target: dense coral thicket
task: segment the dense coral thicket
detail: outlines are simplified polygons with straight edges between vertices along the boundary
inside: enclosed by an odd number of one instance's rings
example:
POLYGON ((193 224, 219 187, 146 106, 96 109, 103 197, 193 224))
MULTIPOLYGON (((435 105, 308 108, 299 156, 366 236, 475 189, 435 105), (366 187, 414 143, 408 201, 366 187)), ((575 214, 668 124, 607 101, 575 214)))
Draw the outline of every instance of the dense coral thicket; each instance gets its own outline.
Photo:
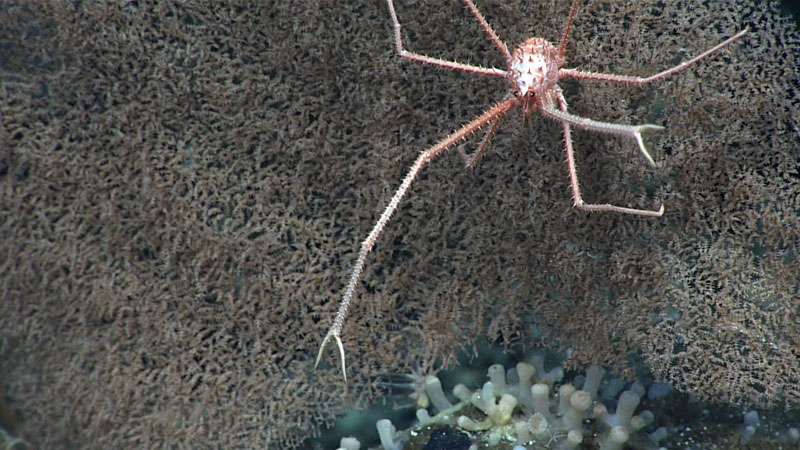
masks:
MULTIPOLYGON (((376 375, 409 370, 415 364, 448 364, 476 339, 571 349, 571 364, 603 363, 624 371, 629 355, 640 354, 658 377, 703 398, 760 405, 800 402, 800 321, 797 260, 800 241, 798 34, 771 5, 749 6, 749 2, 622 0, 582 3, 568 51, 568 66, 627 74, 649 74, 688 58, 748 25, 752 33, 699 67, 644 88, 575 80, 562 83, 573 112, 611 122, 664 124, 666 132, 646 137, 659 168, 648 169, 632 142, 580 131, 573 132, 585 199, 650 208, 663 201, 667 212, 661 220, 572 210, 559 126, 536 116, 529 123, 509 115, 476 171, 465 171, 455 150, 427 168, 370 256, 345 332, 351 381, 345 386, 329 352, 320 371, 311 371, 312 357, 331 319, 355 251, 416 154, 506 95, 505 82, 401 61, 393 49, 388 11, 382 2, 37 2, 3 3, 0 19, 0 384, 18 418, 5 425, 41 447, 292 446, 348 406, 371 398, 376 375)), ((502 65, 501 57, 460 2, 396 2, 410 49, 439 57, 485 65, 502 65)), ((483 1, 477 4, 510 47, 533 34, 557 41, 570 2, 483 1)))

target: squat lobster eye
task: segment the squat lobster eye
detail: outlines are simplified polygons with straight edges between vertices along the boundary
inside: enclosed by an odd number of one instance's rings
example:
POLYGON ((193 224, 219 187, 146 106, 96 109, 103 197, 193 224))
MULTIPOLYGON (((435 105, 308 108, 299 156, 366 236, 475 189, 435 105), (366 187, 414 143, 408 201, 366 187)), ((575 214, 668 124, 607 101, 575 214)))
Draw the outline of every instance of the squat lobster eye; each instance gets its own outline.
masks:
POLYGON ((527 94, 528 97, 530 98, 534 98, 535 96, 535 92, 533 91, 529 91, 527 94))

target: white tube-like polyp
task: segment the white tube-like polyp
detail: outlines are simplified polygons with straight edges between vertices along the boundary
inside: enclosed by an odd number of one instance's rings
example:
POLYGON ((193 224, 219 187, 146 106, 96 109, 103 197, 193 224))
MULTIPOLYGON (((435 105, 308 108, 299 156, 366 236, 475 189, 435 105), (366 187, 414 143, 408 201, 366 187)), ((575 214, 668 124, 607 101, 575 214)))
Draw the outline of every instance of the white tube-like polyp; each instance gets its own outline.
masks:
POLYGON ((521 421, 517 421, 513 423, 514 432, 517 437, 517 442, 527 442, 533 439, 531 435, 529 427, 527 422, 521 421))
POLYGON ((416 416, 420 424, 424 424, 431 420, 431 417, 429 413, 426 409, 418 409, 416 412, 416 416))
POLYGON ((581 428, 585 413, 591 406, 592 402, 592 397, 588 392, 580 390, 581 391, 575 391, 570 397, 570 405, 563 418, 563 421, 566 428, 570 430, 580 430, 581 428))
POLYGON ((547 420, 544 415, 537 412, 532 415, 529 421, 529 428, 531 433, 533 437, 541 439, 547 436, 549 426, 547 420))
POLYGON ((394 436, 396 432, 396 429, 389 419, 382 419, 376 422, 376 426, 381 444, 385 450, 400 450, 400 445, 394 441, 394 436))
POLYGON ((343 437, 340 441, 340 446, 338 450, 360 450, 360 446, 361 446, 360 442, 357 438, 353 437, 343 437))
POLYGON ((800 442, 800 429, 793 427, 792 427, 787 430, 786 434, 786 438, 789 443, 796 443, 800 442))
POLYGON ((613 399, 621 392, 625 385, 624 381, 618 378, 612 378, 599 396, 601 400, 602 399, 613 399))
POLYGON ((516 397, 509 394, 503 394, 497 404, 490 413, 490 420, 496 425, 504 425, 510 422, 512 413, 518 402, 517 401, 516 397))
POLYGON ((622 426, 626 428, 630 426, 630 420, 634 413, 636 408, 639 404, 640 398, 637 394, 631 391, 626 391, 621 394, 614 414, 609 417, 609 425, 615 426, 616 425, 622 426))
POLYGON ((524 382, 530 383, 531 378, 535 375, 536 371, 535 367, 527 363, 523 362, 519 362, 516 366, 518 376, 521 384, 524 382))
POLYGON ((490 447, 494 447, 498 445, 502 437, 501 433, 500 433, 496 430, 490 430, 487 440, 488 444, 490 447))
POLYGON ((621 426, 613 426, 606 437, 604 445, 602 448, 605 450, 621 450, 629 438, 629 434, 625 428, 621 426))
POLYGON ((458 383, 453 389, 453 394, 462 402, 468 402, 471 396, 471 392, 464 384, 458 383))
POLYGON ((599 386, 605 373, 605 371, 601 366, 597 365, 591 365, 586 372, 586 378, 582 390, 583 390, 591 394, 593 400, 598 399, 598 392, 599 386))
POLYGON ((668 437, 668 430, 664 427, 660 427, 652 433, 648 434, 648 438, 653 444, 658 445, 660 441, 668 437))
POLYGON ((424 384, 425 390, 428 397, 434 406, 439 411, 443 411, 452 408, 453 406, 446 397, 443 391, 440 380, 436 376, 428 375, 425 379, 424 384))
POLYGON ((477 422, 463 415, 458 417, 456 422, 459 427, 464 429, 468 431, 482 431, 491 428, 491 421, 485 421, 477 422))
POLYGON ((606 422, 608 417, 607 408, 604 404, 598 403, 593 409, 592 414, 595 419, 599 422, 606 422))
POLYGON ((557 410, 558 414, 565 414, 569 408, 569 404, 571 396, 577 389, 573 385, 569 384, 565 384, 559 387, 559 399, 558 406, 557 410))
POLYGON ((494 364, 488 368, 488 377, 498 391, 504 391, 506 388, 506 383, 505 368, 500 364, 494 364))
POLYGON ((757 426, 759 423, 759 416, 757 411, 753 410, 751 410, 744 414, 744 416, 743 420, 745 425, 750 425, 757 426))
POLYGON ((527 363, 519 362, 516 366, 517 373, 519 380, 519 390, 518 399, 520 404, 529 409, 533 410, 533 404, 530 389, 532 385, 532 378, 535 374, 535 367, 527 363))
POLYGON ((555 384, 561 381, 564 377, 564 371, 563 367, 559 366, 550 370, 550 371, 545 374, 544 378, 552 384, 555 384))
POLYGON ((631 427, 633 431, 637 431, 651 424, 654 420, 654 414, 648 410, 646 410, 637 415, 636 415, 631 418, 631 427))
POLYGON ((753 438, 756 432, 756 427, 752 425, 747 425, 742 432, 742 434, 741 438, 742 442, 747 443, 753 438))
POLYGON ((574 430, 569 431, 567 435, 566 441, 564 443, 564 448, 569 450, 577 448, 581 444, 583 440, 583 436, 581 430, 574 430))
POLYGON ((497 390, 493 382, 489 381, 483 384, 481 392, 482 397, 484 398, 487 403, 493 403, 496 396, 497 390))
POLYGON ((531 387, 531 393, 534 411, 545 417, 550 417, 549 404, 549 387, 547 384, 537 383, 531 387))

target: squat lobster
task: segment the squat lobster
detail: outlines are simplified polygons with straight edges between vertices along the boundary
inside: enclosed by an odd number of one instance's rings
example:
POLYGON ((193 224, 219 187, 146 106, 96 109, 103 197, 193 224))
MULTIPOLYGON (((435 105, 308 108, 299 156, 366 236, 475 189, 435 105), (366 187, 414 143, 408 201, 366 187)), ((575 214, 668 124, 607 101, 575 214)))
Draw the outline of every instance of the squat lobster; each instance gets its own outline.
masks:
POLYGON ((467 167, 474 167, 499 125, 501 118, 511 109, 520 107, 526 117, 537 111, 543 115, 562 123, 571 188, 575 207, 587 211, 610 211, 628 214, 659 217, 665 212, 662 204, 658 210, 643 210, 607 204, 586 203, 581 196, 573 152, 570 125, 602 133, 628 136, 635 139, 642 154, 651 166, 656 166, 643 142, 642 132, 662 130, 661 126, 649 124, 631 126, 597 121, 573 115, 567 111, 567 103, 557 81, 568 77, 642 85, 662 78, 682 70, 740 38, 746 33, 746 29, 712 48, 689 60, 649 77, 640 77, 579 71, 575 69, 562 69, 567 41, 576 13, 578 0, 573 0, 566 25, 558 47, 541 38, 531 38, 522 43, 512 55, 471 0, 463 1, 505 59, 507 69, 487 68, 434 58, 407 51, 403 47, 400 26, 392 0, 386 0, 393 23, 396 49, 401 57, 445 68, 505 78, 510 83, 510 91, 501 102, 419 155, 362 245, 332 325, 322 341, 315 363, 316 368, 327 345, 331 339, 335 340, 340 354, 343 376, 346 381, 344 348, 340 336, 347 312, 367 257, 386 224, 423 166, 458 142, 488 124, 489 128, 475 153, 467 157, 467 167))

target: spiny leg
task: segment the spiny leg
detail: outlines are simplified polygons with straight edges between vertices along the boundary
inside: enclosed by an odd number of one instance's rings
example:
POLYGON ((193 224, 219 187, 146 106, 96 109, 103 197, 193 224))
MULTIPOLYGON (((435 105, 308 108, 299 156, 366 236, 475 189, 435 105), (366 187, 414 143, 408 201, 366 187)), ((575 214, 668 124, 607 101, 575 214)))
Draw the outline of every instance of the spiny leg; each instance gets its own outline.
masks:
POLYGON ((465 168, 473 169, 476 166, 478 161, 487 147, 492 137, 496 132, 501 121, 501 117, 497 117, 492 123, 480 143, 477 150, 470 155, 466 155, 462 150, 462 155, 465 160, 465 168))
POLYGON ((492 28, 471 0, 464 0, 470 10, 498 49, 500 50, 504 57, 508 66, 510 67, 512 57, 506 45, 501 41, 492 28))
MULTIPOLYGON (((652 162, 643 144, 640 133, 644 130, 632 131, 638 128, 647 127, 651 129, 662 129, 653 125, 645 125, 633 127, 594 121, 567 114, 567 104, 562 92, 558 91, 558 100, 561 110, 558 115, 551 114, 556 110, 544 108, 542 110, 545 114, 562 121, 565 143, 565 147, 572 191, 575 205, 578 209, 589 211, 610 211, 628 214, 661 217, 664 212, 663 203, 658 210, 646 210, 623 207, 610 204, 589 204, 584 202, 581 195, 572 144, 570 124, 575 124, 571 119, 574 118, 589 121, 596 125, 608 126, 608 130, 602 127, 590 128, 596 131, 614 134, 627 134, 634 133, 642 151, 648 158, 652 162), (568 115, 570 120, 561 120, 562 115, 568 115), (632 130, 621 132, 623 128, 632 130)), ((553 107, 552 103, 548 106, 553 107)))
POLYGON ((598 121, 574 115, 570 113, 566 110, 566 101, 564 98, 563 93, 559 88, 556 94, 562 109, 555 109, 552 99, 548 102, 544 104, 540 110, 542 114, 553 119, 585 129, 602 133, 619 135, 631 137, 636 140, 640 151, 652 167, 656 167, 654 161, 645 146, 642 137, 642 133, 648 131, 659 131, 664 129, 664 127, 650 124, 646 124, 633 126, 598 121))
MULTIPOLYGON (((398 20, 393 4, 393 0, 387 0, 388 5, 393 23, 396 50, 401 57, 425 63, 447 68, 481 74, 506 77, 507 71, 495 68, 487 68, 450 61, 431 57, 407 51, 403 48, 401 32, 401 26, 398 20)), ((490 35, 497 45, 502 44, 492 30, 490 35)), ((481 24, 488 33, 491 29, 484 19, 481 24)), ((476 16, 479 20, 483 19, 482 16, 476 16)), ((508 55, 508 49, 504 50, 508 55)), ((467 0, 468 6, 471 2, 467 0)), ((510 55, 506 57, 510 60, 510 55)))
MULTIPOLYGON (((465 168, 474 169, 482 155, 486 149, 493 136, 499 128, 500 123, 502 119, 502 116, 498 116, 491 124, 481 141, 476 151, 469 155, 461 148, 459 148, 459 152, 465 163, 465 168)), ((504 101, 514 97, 510 94, 507 94, 504 101)))
MULTIPOLYGON (((581 196, 572 146, 570 124, 594 131, 611 134, 625 135, 635 138, 641 152, 651 166, 655 166, 654 162, 644 144, 642 137, 642 132, 660 130, 664 127, 648 124, 636 126, 630 126, 601 122, 573 115, 567 111, 567 103, 560 89, 556 93, 560 107, 560 111, 555 109, 552 99, 541 108, 542 114, 561 121, 564 129, 566 151, 575 206, 580 209, 592 211, 614 211, 631 214, 654 216, 663 216, 664 208, 662 204, 658 211, 636 209, 620 207, 608 204, 585 204, 581 196)), ((559 69, 559 79, 570 77, 604 81, 619 82, 641 85, 660 79, 680 71, 725 47, 746 34, 749 30, 745 29, 714 47, 689 60, 649 77, 640 77, 579 71, 575 69, 559 69)), ((563 58, 563 48, 577 1, 574 1, 570 13, 570 19, 559 49, 563 58)))
POLYGON ((689 60, 663 71, 649 77, 628 76, 622 75, 598 73, 581 71, 574 69, 559 69, 559 79, 571 77, 584 79, 627 83, 631 84, 642 85, 665 77, 685 69, 695 63, 727 46, 733 42, 746 34, 749 30, 745 29, 714 47, 689 60))
POLYGON ((568 39, 574 20, 576 14, 577 6, 579 0, 574 0, 571 6, 568 19, 563 33, 560 42, 558 49, 558 57, 560 61, 564 61, 565 52, 568 39))
POLYGON ((345 288, 340 305, 333 322, 322 342, 315 363, 315 369, 319 363, 323 352, 330 340, 335 341, 339 350, 343 376, 346 381, 345 357, 343 345, 341 339, 341 332, 354 291, 364 267, 365 261, 381 232, 420 171, 427 163, 462 139, 496 119, 500 117, 517 104, 515 98, 511 97, 498 104, 432 147, 422 152, 415 161, 404 178, 401 184, 369 234, 363 242, 357 259, 348 282, 345 288))

